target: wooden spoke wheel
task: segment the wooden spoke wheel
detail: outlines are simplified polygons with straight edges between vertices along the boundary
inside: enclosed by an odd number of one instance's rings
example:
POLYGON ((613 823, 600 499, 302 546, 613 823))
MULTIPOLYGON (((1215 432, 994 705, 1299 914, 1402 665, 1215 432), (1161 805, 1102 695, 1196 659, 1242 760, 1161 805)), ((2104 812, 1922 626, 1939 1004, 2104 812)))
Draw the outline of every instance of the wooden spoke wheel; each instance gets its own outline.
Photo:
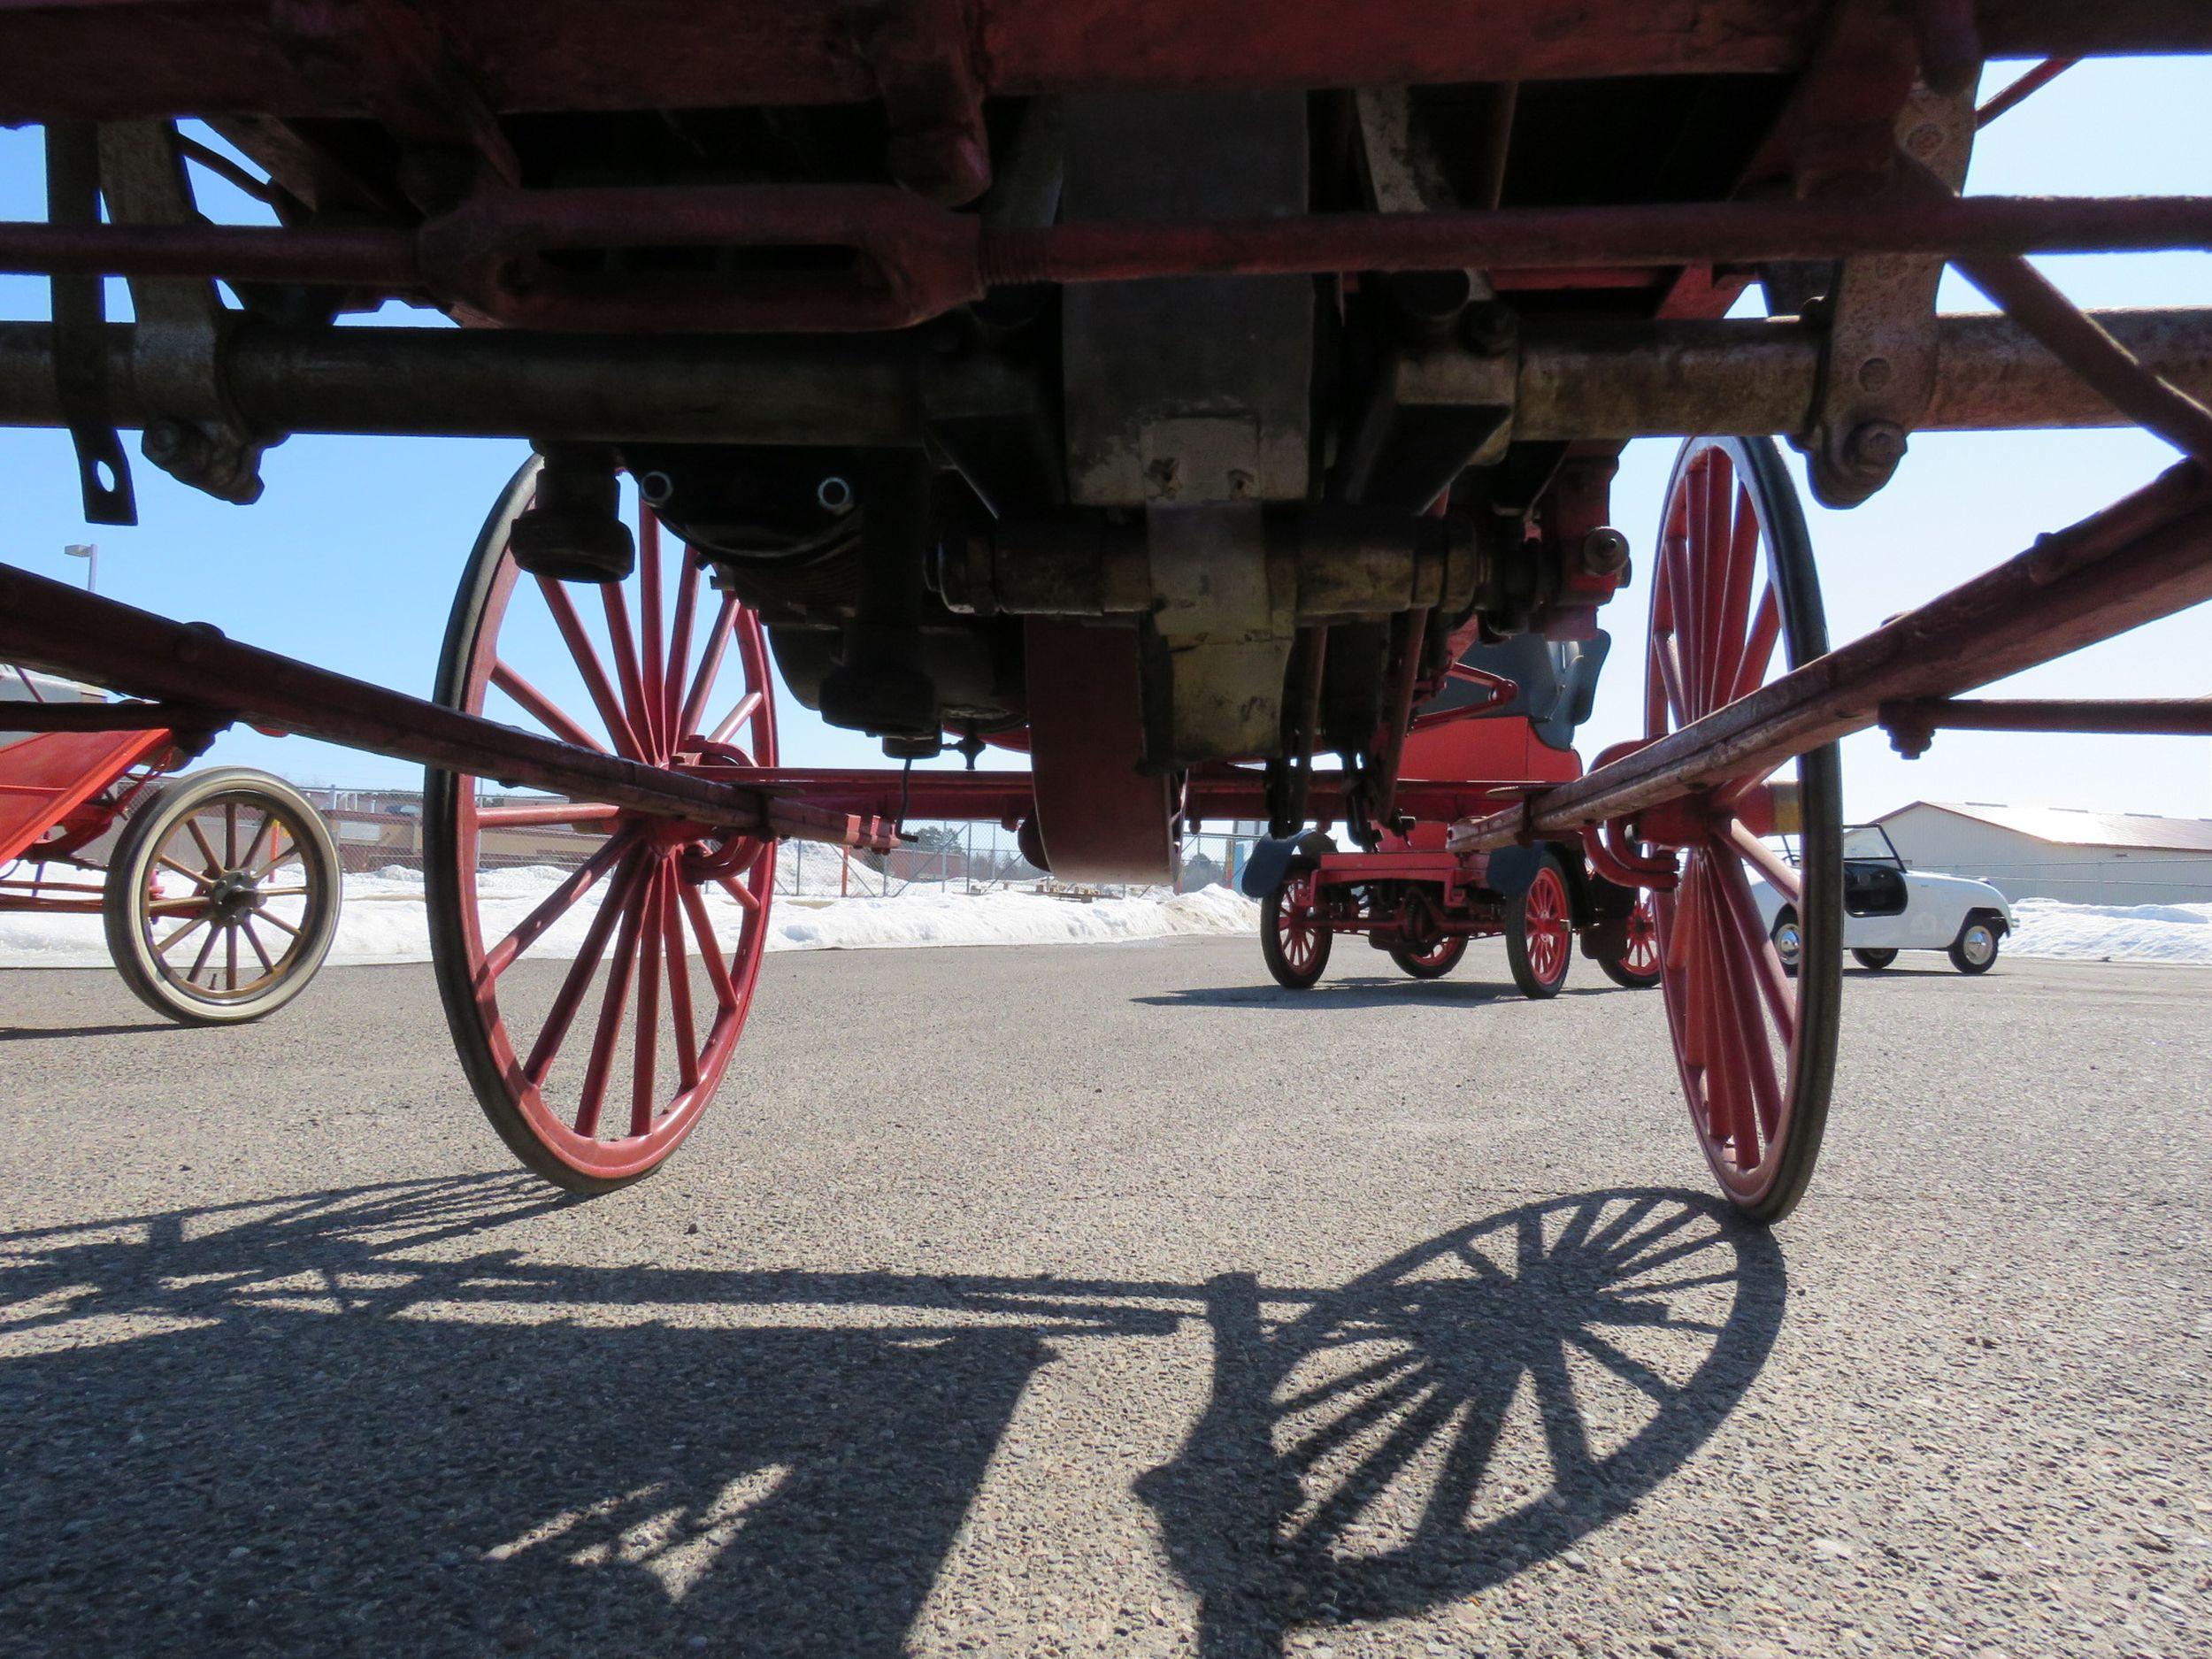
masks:
POLYGON ((1415 979, 1432 979, 1448 975, 1464 957, 1469 941, 1465 935, 1444 936, 1420 949, 1404 945, 1394 946, 1389 950, 1390 958, 1403 972, 1415 979))
POLYGON ((1618 956, 1601 959, 1600 967, 1614 982, 1626 988, 1645 989, 1659 986, 1662 978, 1655 899, 1647 890, 1640 893, 1628 920, 1624 947, 1618 956))
POLYGON ((1565 879, 1555 856, 1547 850, 1528 888, 1508 904, 1506 935, 1509 964, 1516 986, 1525 997, 1540 1000, 1555 996, 1565 984, 1571 962, 1573 933, 1571 903, 1565 879))
MULTIPOLYGON (((465 1072, 493 1125, 526 1166, 572 1192, 604 1193, 652 1172, 693 1130, 722 1081, 745 1022, 763 953, 774 872, 775 843, 597 803, 539 796, 489 800, 484 780, 433 769, 426 778, 426 876, 434 956, 449 1025, 465 1072)), ((531 499, 539 463, 519 471, 488 518, 455 602, 435 691, 442 704, 539 729, 569 742, 679 772, 708 764, 776 764, 772 689, 764 639, 757 615, 711 586, 705 565, 640 509, 637 570, 622 584, 572 583, 524 574, 509 547, 513 525, 531 499)))
POLYGON ((130 813, 108 867, 103 913, 110 951, 127 986, 150 1008, 183 1024, 233 1024, 261 1018, 296 997, 320 966, 336 930, 341 900, 341 862, 335 841, 314 807, 289 784, 256 770, 225 768, 199 772, 161 788, 130 813))
POLYGON ((1286 989, 1310 989, 1320 978, 1329 958, 1333 935, 1318 909, 1317 877, 1310 872, 1290 877, 1262 900, 1260 930, 1263 955, 1271 976, 1286 989))
MULTIPOLYGON (((1840 780, 1832 744, 1786 763, 1776 774, 1751 773, 1709 787, 1694 799, 1639 819, 1642 837, 1679 851, 1680 879, 1655 905, 1663 993, 1682 1082, 1702 1149, 1731 1202, 1754 1220, 1778 1220, 1796 1204, 1809 1180, 1824 1128, 1833 1074, 1841 980, 1840 780), (1753 878, 1764 879, 1798 924, 1800 945, 1795 977, 1786 972, 1754 892, 1753 878), (1792 798, 1800 857, 1793 867, 1765 839, 1790 825, 1792 798)), ((1684 445, 1668 489, 1655 584, 1647 673, 1647 736, 1660 737, 1737 700, 1826 649, 1825 627, 1809 542, 1790 479, 1771 441, 1699 437, 1684 445)))

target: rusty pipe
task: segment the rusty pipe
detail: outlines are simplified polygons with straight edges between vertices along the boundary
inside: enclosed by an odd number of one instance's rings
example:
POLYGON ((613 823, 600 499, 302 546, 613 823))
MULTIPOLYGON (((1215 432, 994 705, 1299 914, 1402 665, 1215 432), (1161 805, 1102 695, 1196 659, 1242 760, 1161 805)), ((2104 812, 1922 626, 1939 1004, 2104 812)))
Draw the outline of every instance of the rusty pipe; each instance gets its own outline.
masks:
MULTIPOLYGON (((218 369, 229 399, 259 433, 535 437, 560 441, 888 446, 919 442, 924 414, 920 359, 910 342, 895 338, 758 339, 731 336, 597 336, 471 329, 336 328, 295 332, 250 322, 225 342, 218 369)), ((1403 404, 1512 405, 1518 438, 1617 440, 1718 431, 1788 434, 1806 426, 1819 364, 1819 336, 1791 320, 1531 322, 1517 359, 1455 352, 1412 356, 1396 365, 1394 395, 1403 404)), ((2126 419, 2024 331, 1993 312, 1941 319, 1937 381, 1924 431, 2119 426, 2126 419)), ((2212 396, 2212 309, 2096 311, 2093 320, 2139 362, 2200 400, 2212 396)), ((49 325, 0 322, 0 426, 60 426, 49 325)), ((131 326, 108 327, 110 404, 118 425, 139 428, 158 414, 135 381, 131 326)), ((1017 371, 990 357, 933 361, 931 380, 977 396, 1017 371)))

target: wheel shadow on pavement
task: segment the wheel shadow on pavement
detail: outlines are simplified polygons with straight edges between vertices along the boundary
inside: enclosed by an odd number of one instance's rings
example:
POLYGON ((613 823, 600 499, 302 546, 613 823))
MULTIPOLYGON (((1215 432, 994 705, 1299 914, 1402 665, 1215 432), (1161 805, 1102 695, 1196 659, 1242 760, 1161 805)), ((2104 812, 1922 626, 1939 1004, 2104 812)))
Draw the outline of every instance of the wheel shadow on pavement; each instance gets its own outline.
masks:
POLYGON ((0 1565, 0 1625, 42 1653, 595 1653, 902 1654, 1029 1381, 1070 1340, 1168 1336, 1196 1319, 1209 1326, 1216 1363, 1210 1400, 1177 1457, 1138 1483, 1202 1611, 1202 1652, 1271 1654, 1288 1628, 1416 1609, 1505 1578, 1634 1503, 1712 1431, 1759 1369, 1782 1308, 1779 1254, 1701 1200, 1668 1193, 1603 1194, 1524 1207, 1443 1235, 1338 1288, 1273 1287, 1236 1273, 1199 1284, 545 1263, 497 1244, 499 1231, 568 1204, 520 1176, 397 1182, 0 1235, 0 1507, 14 1540, 0 1565), (1406 1481, 1434 1464, 1441 1484, 1409 1510, 1406 1481), (1591 1365, 1652 1408, 1592 1390, 1591 1365))
MULTIPOLYGON (((1164 1007, 1310 1007, 1318 1009, 1362 1009, 1396 1006, 1480 1006, 1524 1001, 1523 994, 1509 980, 1494 982, 1474 979, 1421 980, 1403 976, 1325 979, 1310 989, 1293 990, 1269 983, 1243 986, 1205 986, 1184 987, 1133 996, 1131 1001, 1138 1004, 1164 1007)), ((1565 988, 1555 995, 1563 998, 1605 995, 1619 987, 1590 986, 1565 988)))
POLYGON ((1640 1504, 1717 1428, 1760 1371, 1779 1328, 1787 1291, 1781 1254, 1770 1236, 1702 1194, 1655 1188, 1595 1193, 1528 1204, 1429 1240, 1343 1286, 1301 1303, 1240 1275, 1215 1279, 1208 1290, 1216 1353, 1213 1396, 1179 1456, 1143 1480, 1178 1568, 1202 1600, 1199 1652, 1211 1659, 1279 1654, 1285 1632, 1425 1612, 1498 1585, 1640 1504))

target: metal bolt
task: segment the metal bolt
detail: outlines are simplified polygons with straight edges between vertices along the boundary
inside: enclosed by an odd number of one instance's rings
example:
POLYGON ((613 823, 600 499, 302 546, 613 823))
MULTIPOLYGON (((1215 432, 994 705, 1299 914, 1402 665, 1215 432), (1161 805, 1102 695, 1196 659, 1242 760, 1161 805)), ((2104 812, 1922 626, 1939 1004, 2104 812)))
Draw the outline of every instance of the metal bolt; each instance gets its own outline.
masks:
POLYGON ((855 494, 849 481, 841 475, 827 475, 820 480, 816 492, 818 503, 826 511, 840 516, 850 511, 855 503, 855 494))
POLYGON ((1908 147, 1914 155, 1924 159, 1935 154, 1943 145, 1944 138, 1940 127, 1932 123, 1925 123, 1915 127, 1908 136, 1908 147))
POLYGON ((1886 475, 1894 469, 1907 449, 1907 435, 1903 428, 1893 421, 1873 420, 1862 423, 1849 434, 1845 447, 1845 458, 1852 467, 1868 474, 1886 475))
POLYGON ((1891 365, 1886 357, 1875 357, 1868 359, 1861 365, 1857 378, 1862 388, 1870 391, 1878 389, 1888 383, 1892 376, 1891 365))
POLYGON ((1498 356, 1512 349, 1517 336, 1517 315, 1510 306, 1492 299, 1470 305, 1462 317, 1462 336, 1470 349, 1486 355, 1498 356))
POLYGON ((1251 472, 1241 469, 1230 469, 1227 478, 1231 499, 1240 501, 1251 499, 1256 490, 1256 480, 1251 472))
POLYGON ((1630 543, 1624 533, 1611 526, 1599 526, 1586 534, 1580 547, 1581 560, 1586 569, 1596 575, 1611 575, 1624 568, 1630 558, 1630 543))
POLYGON ((160 465, 173 459, 184 449, 186 435, 181 425, 174 421, 162 420, 150 425, 143 433, 142 449, 147 457, 160 465))
POLYGON ((672 495, 672 481, 665 472, 652 470, 641 475, 638 481, 641 495, 648 504, 657 508, 664 505, 672 495))

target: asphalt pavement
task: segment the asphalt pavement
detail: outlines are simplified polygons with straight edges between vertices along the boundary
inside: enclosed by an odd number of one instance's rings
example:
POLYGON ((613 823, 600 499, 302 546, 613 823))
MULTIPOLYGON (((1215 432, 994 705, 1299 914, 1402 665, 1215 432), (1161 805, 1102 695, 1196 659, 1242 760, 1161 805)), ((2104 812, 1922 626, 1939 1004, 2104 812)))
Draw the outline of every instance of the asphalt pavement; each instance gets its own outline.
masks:
POLYGON ((1279 992, 1251 941, 773 956, 739 1061, 703 1126, 660 1176, 608 1199, 569 1202, 511 1170, 454 1067, 427 968, 338 969, 262 1026, 188 1032, 157 1024, 105 972, 0 972, 0 1655, 2176 1655, 2212 1653, 2210 971, 2020 962, 1967 980, 1942 963, 1848 977, 1843 1066, 1826 1153, 1808 1202, 1770 1235, 1728 1221, 1686 1128, 1656 994, 1616 990, 1583 961, 1556 1002, 1520 1001, 1488 944, 1446 981, 1415 984, 1350 941, 1317 991, 1279 992))

